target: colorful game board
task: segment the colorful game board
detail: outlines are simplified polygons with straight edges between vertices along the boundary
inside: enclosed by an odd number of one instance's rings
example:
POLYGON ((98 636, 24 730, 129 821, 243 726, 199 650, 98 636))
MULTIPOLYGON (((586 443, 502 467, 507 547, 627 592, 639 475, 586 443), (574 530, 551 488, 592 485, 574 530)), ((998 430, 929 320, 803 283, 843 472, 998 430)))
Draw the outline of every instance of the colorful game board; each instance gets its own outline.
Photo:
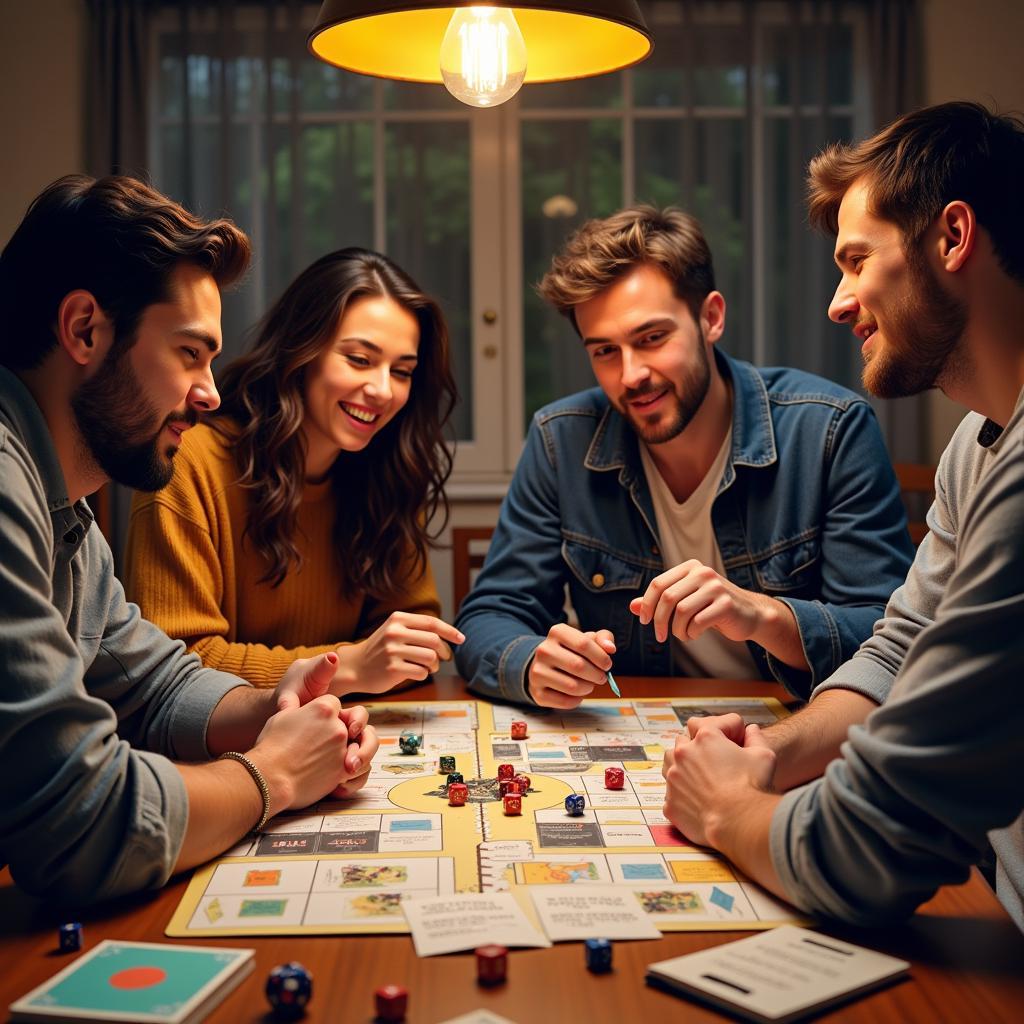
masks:
POLYGON ((775 699, 707 699, 589 700, 571 713, 501 707, 475 701, 371 704, 368 710, 382 740, 369 782, 357 797, 282 815, 213 864, 197 870, 166 932, 171 936, 388 933, 408 931, 400 905, 403 897, 504 890, 521 885, 611 883, 628 885, 661 930, 760 929, 801 920, 793 910, 747 880, 724 860, 690 844, 663 816, 662 756, 690 716, 738 712, 748 721, 770 724, 788 713, 775 699), (505 816, 498 792, 497 766, 509 762, 532 779, 519 816, 505 816), (439 756, 452 755, 470 790, 464 807, 449 807, 439 756), (604 787, 604 769, 610 765, 625 769, 625 787, 617 792, 604 787), (421 735, 424 743, 415 755, 400 752, 398 735, 405 730, 421 735), (585 796, 586 812, 575 818, 565 812, 564 798, 574 792, 585 796), (526 740, 509 738, 513 720, 528 722, 526 740))

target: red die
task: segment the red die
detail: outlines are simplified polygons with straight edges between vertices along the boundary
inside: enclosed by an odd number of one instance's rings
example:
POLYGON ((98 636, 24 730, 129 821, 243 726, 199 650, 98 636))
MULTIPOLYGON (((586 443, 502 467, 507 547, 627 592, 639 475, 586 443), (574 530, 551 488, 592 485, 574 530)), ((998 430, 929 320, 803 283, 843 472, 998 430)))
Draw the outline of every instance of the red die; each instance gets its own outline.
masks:
POLYGON ((528 734, 528 730, 527 723, 523 721, 512 721, 510 728, 510 735, 513 740, 522 740, 527 738, 528 734))
POLYGON ((518 794, 509 793, 503 797, 504 814, 508 815, 520 815, 522 810, 522 797, 518 794))
POLYGON ((610 790, 622 790, 624 787, 624 773, 623 769, 615 767, 609 767, 605 769, 605 787, 610 790))
POLYGON ((521 773, 515 775, 513 779, 518 785, 520 794, 526 795, 530 787, 530 777, 521 773))
POLYGON ((477 968, 477 979, 479 984, 489 986, 503 984, 507 979, 507 960, 508 952, 506 947, 499 945, 485 945, 475 949, 477 968))
POLYGON ((511 779, 507 780, 501 780, 498 784, 500 797, 503 798, 513 791, 515 785, 514 780, 511 779))
POLYGON ((463 783, 451 783, 448 787, 449 806, 463 806, 467 803, 468 797, 468 786, 463 783))
POLYGON ((380 1021, 397 1022, 404 1020, 407 1012, 408 996, 407 990, 401 986, 390 984, 378 988, 375 993, 375 1005, 377 1017, 380 1021))
POLYGON ((499 764, 497 772, 497 778, 499 782, 503 781, 510 780, 514 777, 515 771, 512 764, 499 764))

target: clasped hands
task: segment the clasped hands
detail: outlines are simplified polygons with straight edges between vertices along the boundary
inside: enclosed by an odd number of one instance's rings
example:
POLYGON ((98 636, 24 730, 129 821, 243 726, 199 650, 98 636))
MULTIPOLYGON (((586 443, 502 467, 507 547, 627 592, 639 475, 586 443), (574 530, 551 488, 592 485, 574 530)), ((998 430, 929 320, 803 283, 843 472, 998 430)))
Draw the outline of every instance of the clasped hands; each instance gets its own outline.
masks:
POLYGON ((678 735, 673 748, 665 751, 662 772, 666 782, 665 817, 692 842, 721 849, 727 842, 722 830, 735 822, 760 795, 771 793, 777 758, 757 724, 745 724, 738 714, 729 714, 724 716, 690 717, 684 731, 678 735))
POLYGON ((330 692, 337 666, 337 656, 333 651, 312 658, 296 660, 288 669, 271 695, 273 712, 260 732, 253 750, 272 790, 277 796, 275 811, 306 806, 327 795, 338 797, 351 796, 363 786, 369 776, 371 761, 379 746, 375 730, 368 722, 368 712, 361 706, 343 708, 338 697, 330 692))

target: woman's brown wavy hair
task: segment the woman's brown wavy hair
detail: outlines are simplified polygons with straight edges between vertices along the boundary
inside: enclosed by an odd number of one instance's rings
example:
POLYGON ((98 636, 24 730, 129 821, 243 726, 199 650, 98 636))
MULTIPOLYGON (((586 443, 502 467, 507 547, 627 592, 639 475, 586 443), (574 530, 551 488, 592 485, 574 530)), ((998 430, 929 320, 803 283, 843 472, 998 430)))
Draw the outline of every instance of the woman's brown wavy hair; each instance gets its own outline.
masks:
POLYGON ((267 567, 259 581, 279 585, 291 568, 299 569, 302 560, 293 538, 305 483, 304 394, 307 369, 333 339, 350 303, 364 297, 388 296, 415 316, 420 327, 418 358, 408 402, 361 452, 341 452, 330 470, 335 505, 334 548, 343 594, 348 598, 360 591, 380 601, 397 592, 405 576, 426 571, 428 550, 447 523, 448 506, 443 487, 452 469, 452 456, 443 435, 458 394, 450 366, 448 328, 438 305, 402 270, 380 253, 350 246, 321 257, 294 280, 256 328, 252 349, 228 365, 218 382, 222 403, 211 424, 228 438, 240 470, 240 484, 252 493, 244 534, 264 557, 267 567))

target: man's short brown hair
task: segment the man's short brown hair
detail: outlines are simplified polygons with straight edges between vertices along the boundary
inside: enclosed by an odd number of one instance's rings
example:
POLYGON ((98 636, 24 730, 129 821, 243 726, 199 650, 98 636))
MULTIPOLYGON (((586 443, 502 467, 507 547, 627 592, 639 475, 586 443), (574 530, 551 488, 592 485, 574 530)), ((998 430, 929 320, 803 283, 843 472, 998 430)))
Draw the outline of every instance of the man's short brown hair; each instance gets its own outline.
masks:
POLYGON ((83 175, 70 175, 53 182, 31 204, 26 216, 0 255, 0 301, 6 318, 0 336, 0 364, 16 372, 40 366, 57 345, 54 325, 63 297, 78 289, 89 291, 112 321, 117 345, 131 344, 145 307, 166 300, 170 277, 178 265, 189 262, 210 274, 221 289, 241 278, 250 263, 251 249, 247 236, 228 219, 204 220, 143 182, 123 175, 96 179, 83 175))
POLYGON ((855 145, 833 144, 810 162, 808 177, 809 218, 813 226, 835 235, 838 231, 838 211, 844 195, 859 178, 868 185, 869 208, 875 215, 896 224, 905 233, 904 247, 913 250, 948 203, 959 199, 972 207, 978 222, 990 235, 996 255, 1006 273, 1024 282, 1024 124, 1019 118, 995 115, 978 103, 953 102, 922 109, 901 117, 874 136, 855 145))
POLYGON ((575 324, 574 308, 600 293, 637 267, 647 264, 663 271, 672 283, 675 294, 687 303, 696 319, 705 298, 715 287, 712 257, 699 222, 692 216, 672 206, 661 210, 649 205, 637 205, 622 210, 606 218, 588 220, 569 238, 538 286, 539 294, 575 324))

